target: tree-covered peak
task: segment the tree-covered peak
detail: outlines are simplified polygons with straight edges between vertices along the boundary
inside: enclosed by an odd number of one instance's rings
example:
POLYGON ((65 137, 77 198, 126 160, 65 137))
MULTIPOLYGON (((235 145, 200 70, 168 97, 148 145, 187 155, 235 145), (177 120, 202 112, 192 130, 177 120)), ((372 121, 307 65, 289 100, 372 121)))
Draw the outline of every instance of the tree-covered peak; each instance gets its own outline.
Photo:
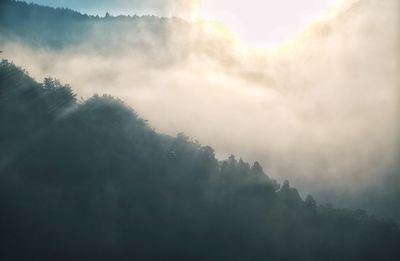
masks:
POLYGON ((234 156, 222 161, 216 158, 213 149, 192 140, 183 134, 173 137, 159 134, 120 100, 108 95, 96 95, 88 99, 78 101, 71 87, 51 78, 44 79, 43 83, 38 83, 13 64, 3 60, 0 65, 0 209, 2 214, 0 220, 0 256, 2 260, 27 260, 33 257, 43 260, 86 260, 90 259, 105 260, 282 260, 398 260, 400 253, 398 247, 400 236, 398 225, 394 221, 381 219, 368 215, 365 211, 338 209, 328 205, 320 205, 309 195, 304 201, 287 180, 281 186, 267 175, 259 163, 249 164, 234 156))

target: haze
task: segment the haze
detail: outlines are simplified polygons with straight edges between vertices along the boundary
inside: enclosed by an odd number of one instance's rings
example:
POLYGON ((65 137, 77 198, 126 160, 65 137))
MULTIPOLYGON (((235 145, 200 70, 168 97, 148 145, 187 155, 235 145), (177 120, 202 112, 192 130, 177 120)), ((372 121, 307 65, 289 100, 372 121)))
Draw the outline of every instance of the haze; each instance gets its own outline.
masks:
MULTIPOLYGON (((322 23, 312 24, 292 42, 267 50, 253 49, 239 41, 225 26, 199 22, 189 31, 171 28, 165 42, 158 41, 158 36, 141 31, 134 34, 125 28, 118 32, 93 31, 91 35, 96 43, 107 43, 107 49, 91 49, 88 43, 55 51, 47 48, 35 48, 23 43, 2 43, 0 47, 5 50, 4 56, 25 68, 38 80, 51 75, 72 85, 81 97, 88 97, 94 93, 109 93, 121 98, 130 105, 158 131, 169 134, 183 132, 204 144, 212 145, 221 159, 233 153, 249 161, 260 161, 269 175, 281 180, 288 179, 301 190, 315 194, 319 200, 326 200, 343 206, 350 205, 370 209, 370 201, 363 196, 366 191, 374 191, 374 208, 394 209, 398 201, 398 119, 398 73, 399 69, 398 0, 361 0, 345 11, 322 23), (131 45, 138 37, 153 47, 144 50, 131 45), (388 197, 394 199, 392 204, 379 205, 388 197)), ((268 44, 289 39, 299 32, 297 25, 303 25, 323 13, 332 2, 314 1, 282 1, 282 6, 274 3, 276 11, 269 10, 265 1, 264 12, 255 10, 255 3, 246 0, 240 18, 248 31, 243 34, 246 40, 253 43, 264 42, 268 44), (282 21, 289 28, 275 37, 260 38, 266 26, 279 27, 282 21), (258 20, 249 16, 254 11, 266 20, 258 20), (271 15, 279 12, 282 16, 271 15)), ((212 18, 217 17, 224 1, 212 8, 205 2, 206 13, 212 18)), ((236 20, 227 15, 218 19, 236 29, 236 20)), ((239 13, 243 4, 230 1, 230 13, 239 13)), ((184 6, 185 14, 192 8, 184 6)))
POLYGON ((338 3, 338 0, 307 0, 303 1, 289 0, 277 1, 269 0, 265 1, 251 0, 247 1, 239 0, 205 0, 203 4, 204 17, 209 20, 213 20, 220 21, 225 24, 247 43, 253 46, 261 47, 278 45, 279 43, 286 42, 293 39, 298 34, 310 23, 318 19, 323 19, 329 8, 333 7, 334 3, 338 3))
POLYGON ((310 23, 318 19, 323 19, 329 9, 342 0, 285 0, 277 1, 269 0, 265 1, 253 0, 244 1, 240 0, 189 0, 185 1, 179 0, 157 0, 143 1, 133 0, 93 1, 89 0, 83 1, 65 1, 33 0, 34 3, 42 4, 55 7, 66 7, 81 11, 85 13, 103 15, 107 12, 114 14, 151 14, 163 16, 175 16, 192 19, 203 19, 222 22, 226 26, 241 39, 252 46, 263 47, 275 46, 283 42, 291 40, 305 28, 310 23))

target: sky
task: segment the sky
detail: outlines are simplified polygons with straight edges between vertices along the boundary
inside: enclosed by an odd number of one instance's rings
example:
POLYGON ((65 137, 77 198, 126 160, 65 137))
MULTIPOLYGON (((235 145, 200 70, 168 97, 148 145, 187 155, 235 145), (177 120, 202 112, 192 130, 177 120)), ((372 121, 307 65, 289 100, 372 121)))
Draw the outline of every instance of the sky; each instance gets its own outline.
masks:
POLYGON ((250 44, 257 45, 274 45, 284 41, 289 41, 304 29, 308 24, 321 17, 337 0, 277 0, 204 0, 204 14, 207 19, 220 20, 227 25, 244 40, 250 44))
POLYGON ((103 15, 107 11, 114 15, 119 14, 153 14, 163 16, 179 16, 192 19, 201 17, 207 20, 218 21, 228 26, 233 33, 246 42, 251 45, 258 46, 273 46, 292 39, 306 27, 311 22, 322 17, 332 5, 340 0, 337 0, 249 0, 110 0, 34 0, 33 2, 40 4, 57 7, 66 7, 86 13, 103 15))

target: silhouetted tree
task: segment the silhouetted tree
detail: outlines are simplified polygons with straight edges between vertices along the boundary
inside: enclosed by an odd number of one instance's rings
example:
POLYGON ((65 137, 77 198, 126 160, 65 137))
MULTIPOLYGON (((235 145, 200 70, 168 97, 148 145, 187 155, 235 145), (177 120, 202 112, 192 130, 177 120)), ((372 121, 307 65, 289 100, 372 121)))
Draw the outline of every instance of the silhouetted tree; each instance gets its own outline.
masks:
POLYGON ((311 210, 315 210, 317 208, 317 204, 313 197, 310 195, 308 195, 305 200, 304 205, 307 209, 311 210))

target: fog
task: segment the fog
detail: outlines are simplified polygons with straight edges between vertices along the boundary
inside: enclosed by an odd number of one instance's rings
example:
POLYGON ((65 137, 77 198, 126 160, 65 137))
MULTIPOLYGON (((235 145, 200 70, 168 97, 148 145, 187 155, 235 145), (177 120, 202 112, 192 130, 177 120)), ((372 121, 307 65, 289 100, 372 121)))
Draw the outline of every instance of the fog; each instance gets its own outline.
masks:
POLYGON ((360 0, 333 16, 331 20, 312 24, 292 42, 272 49, 253 49, 234 37, 223 25, 199 21, 188 25, 183 21, 176 21, 180 26, 169 25, 162 33, 147 32, 145 26, 132 29, 126 26, 104 32, 104 27, 93 27, 87 41, 77 46, 68 46, 61 50, 44 47, 33 47, 21 41, 1 41, 0 49, 5 50, 2 56, 23 67, 38 81, 50 75, 70 85, 83 99, 95 93, 108 93, 120 98, 130 105, 158 132, 174 135, 183 132, 201 143, 213 146, 220 159, 233 154, 248 161, 259 161, 270 176, 280 180, 288 179, 303 192, 314 194, 318 200, 336 203, 340 206, 362 207, 385 214, 398 215, 398 210, 393 209, 399 202, 399 109, 399 63, 400 55, 398 0, 360 0), (363 193, 372 191, 373 195, 366 199, 363 193))

